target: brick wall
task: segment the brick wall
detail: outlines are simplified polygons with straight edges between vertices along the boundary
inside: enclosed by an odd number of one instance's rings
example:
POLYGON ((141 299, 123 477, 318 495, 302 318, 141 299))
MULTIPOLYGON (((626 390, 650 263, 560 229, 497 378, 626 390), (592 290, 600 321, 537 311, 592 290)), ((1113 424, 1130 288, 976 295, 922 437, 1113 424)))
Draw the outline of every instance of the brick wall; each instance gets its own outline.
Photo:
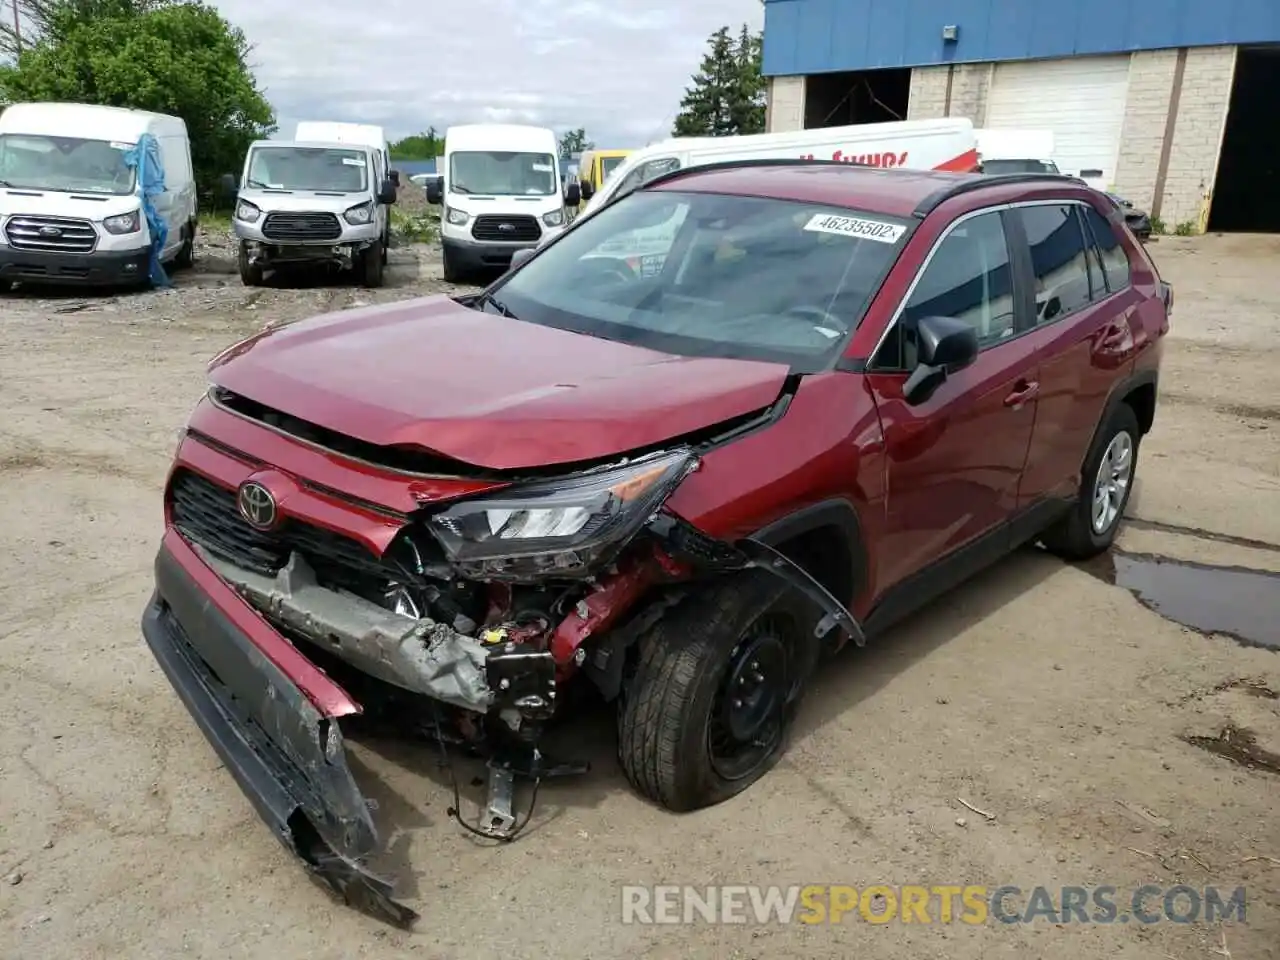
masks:
POLYGON ((1116 193, 1148 211, 1153 209, 1160 157, 1164 138, 1177 56, 1176 50, 1134 52, 1131 56, 1128 92, 1115 178, 1113 184, 1116 193))
POLYGON ((1221 149, 1235 68, 1236 50, 1234 46, 1189 48, 1160 214, 1168 228, 1190 221, 1200 233, 1205 229, 1209 205, 1221 149))
POLYGON ((777 76, 768 78, 767 87, 766 132, 780 132, 799 131, 804 129, 805 100, 805 76, 777 76))
POLYGON ((951 97, 949 114, 947 110, 947 85, 949 66, 919 67, 912 69, 907 119, 934 119, 948 116, 969 118, 978 126, 983 123, 992 70, 991 64, 955 64, 951 82, 951 97))

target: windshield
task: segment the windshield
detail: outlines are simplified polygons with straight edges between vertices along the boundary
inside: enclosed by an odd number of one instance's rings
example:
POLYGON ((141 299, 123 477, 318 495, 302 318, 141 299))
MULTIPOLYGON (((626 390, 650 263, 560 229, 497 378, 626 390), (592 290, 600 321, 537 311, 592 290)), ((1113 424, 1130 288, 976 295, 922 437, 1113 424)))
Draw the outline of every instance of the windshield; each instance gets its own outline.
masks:
POLYGON ((901 219, 825 206, 742 196, 639 191, 606 206, 513 273, 494 290, 495 307, 519 319, 681 355, 755 359, 789 363, 798 373, 821 370, 837 355, 898 254, 908 228, 901 219))
POLYGON ((286 146, 264 146, 254 148, 251 154, 245 185, 252 188, 293 191, 357 193, 368 189, 368 171, 365 151, 356 149, 286 146))
POLYGON ((450 157, 450 191, 456 193, 497 196, 527 195, 532 196, 553 196, 560 192, 557 162, 551 154, 520 152, 490 151, 454 152, 450 157))
POLYGON ((600 163, 601 167, 601 178, 602 182, 607 178, 623 163, 626 158, 625 156, 610 157, 602 158, 600 163))
POLYGON ((0 178, 8 187, 82 193, 125 195, 133 193, 135 184, 135 170, 125 164, 125 155, 135 144, 77 138, 22 134, 2 134, 0 138, 0 178))
POLYGON ((1035 173, 1058 174, 1059 170, 1054 162, 1029 159, 997 159, 983 161, 982 166, 983 173, 999 175, 1013 173, 1035 173))

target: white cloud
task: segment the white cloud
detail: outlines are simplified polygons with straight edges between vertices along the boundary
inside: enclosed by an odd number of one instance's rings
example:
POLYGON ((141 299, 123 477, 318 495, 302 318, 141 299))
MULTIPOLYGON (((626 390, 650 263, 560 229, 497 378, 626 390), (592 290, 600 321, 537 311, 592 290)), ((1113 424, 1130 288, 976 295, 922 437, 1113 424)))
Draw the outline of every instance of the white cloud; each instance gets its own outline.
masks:
POLYGON ((735 30, 745 21, 758 30, 764 16, 761 0, 558 0, 388 0, 368 6, 344 0, 313 0, 287 7, 261 0, 213 0, 220 13, 243 30, 254 47, 251 65, 279 117, 281 133, 288 136, 297 120, 341 120, 382 124, 393 139, 433 126, 442 131, 452 122, 532 122, 560 129, 583 127, 600 147, 637 146, 669 135, 682 93, 699 63, 709 34, 724 24, 735 30))

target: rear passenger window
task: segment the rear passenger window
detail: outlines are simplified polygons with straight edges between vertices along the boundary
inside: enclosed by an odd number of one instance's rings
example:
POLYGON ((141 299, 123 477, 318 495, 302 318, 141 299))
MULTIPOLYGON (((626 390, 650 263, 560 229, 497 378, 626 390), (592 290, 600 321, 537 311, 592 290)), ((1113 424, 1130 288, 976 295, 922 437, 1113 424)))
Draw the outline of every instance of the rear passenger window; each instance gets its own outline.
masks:
POLYGON ((1127 254, 1115 232, 1104 216, 1091 205, 1084 208, 1085 218, 1099 253, 1109 293, 1115 293, 1128 287, 1130 283, 1130 266, 1127 254))
POLYGON ((1084 234, 1073 204, 1025 206, 1017 209, 1025 230, 1030 247, 1034 275, 1036 320, 1037 325, 1053 322, 1088 306, 1091 300, 1091 293, 1087 251, 1084 234))

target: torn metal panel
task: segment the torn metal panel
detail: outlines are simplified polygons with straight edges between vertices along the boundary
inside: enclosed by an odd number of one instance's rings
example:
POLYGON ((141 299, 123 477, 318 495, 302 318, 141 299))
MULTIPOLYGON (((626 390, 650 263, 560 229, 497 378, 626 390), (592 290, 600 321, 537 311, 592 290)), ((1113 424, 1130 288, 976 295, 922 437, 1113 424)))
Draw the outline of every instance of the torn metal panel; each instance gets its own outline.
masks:
POLYGON ((365 673, 389 683, 470 711, 487 712, 495 700, 484 671, 488 649, 480 642, 434 620, 409 618, 350 593, 335 591, 319 585, 313 571, 297 552, 274 578, 239 568, 205 553, 205 560, 246 599, 270 618, 308 638, 365 673))
MULTIPOLYGON (((825 637, 838 626, 846 639, 852 639, 857 646, 865 646, 866 639, 861 626, 845 606, 839 601, 819 582, 800 566, 772 547, 754 538, 746 538, 737 542, 736 547, 748 560, 751 566, 770 572, 798 590, 820 607, 824 614, 815 629, 815 635, 820 639, 825 637)), ((845 645, 843 640, 838 646, 845 645)))

